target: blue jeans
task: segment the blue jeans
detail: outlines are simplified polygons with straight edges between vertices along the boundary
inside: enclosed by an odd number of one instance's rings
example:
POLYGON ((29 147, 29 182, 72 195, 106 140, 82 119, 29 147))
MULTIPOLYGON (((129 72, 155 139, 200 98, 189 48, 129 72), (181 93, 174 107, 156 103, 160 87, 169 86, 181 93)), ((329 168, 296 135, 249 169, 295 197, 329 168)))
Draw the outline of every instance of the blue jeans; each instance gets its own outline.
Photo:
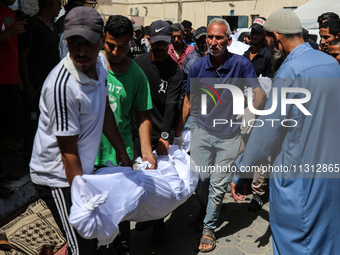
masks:
POLYGON ((197 122, 197 118, 199 117, 195 116, 192 116, 190 115, 187 120, 184 126, 183 130, 191 130, 193 133, 194 127, 195 129, 197 122))
POLYGON ((228 167, 232 165, 238 154, 238 152, 241 142, 241 136, 239 135, 230 139, 222 139, 215 136, 211 135, 204 130, 198 127, 196 127, 192 135, 190 148, 191 152, 191 156, 195 163, 200 175, 200 179, 196 190, 196 194, 202 207, 206 207, 206 215, 203 222, 203 227, 207 229, 215 229, 217 226, 217 222, 227 186, 232 176, 232 173, 228 167))

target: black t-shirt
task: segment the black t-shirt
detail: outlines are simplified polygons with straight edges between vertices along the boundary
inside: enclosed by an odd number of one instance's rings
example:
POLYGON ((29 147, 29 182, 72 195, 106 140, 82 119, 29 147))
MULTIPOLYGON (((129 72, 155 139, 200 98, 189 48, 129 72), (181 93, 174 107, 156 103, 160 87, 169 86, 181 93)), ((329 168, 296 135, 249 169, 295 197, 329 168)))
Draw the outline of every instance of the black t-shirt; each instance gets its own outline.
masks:
POLYGON ((38 17, 34 16, 28 20, 26 27, 26 33, 21 34, 19 37, 20 47, 26 48, 30 48, 28 59, 29 77, 32 84, 39 93, 44 82, 46 78, 52 69, 58 64, 60 60, 58 47, 59 45, 59 35, 56 26, 52 21, 54 28, 54 32, 41 20, 38 17))
MULTIPOLYGON (((271 54, 269 48, 265 46, 263 46, 260 50, 259 52, 251 61, 255 70, 256 74, 258 77, 262 74, 263 77, 267 77, 272 78, 273 74, 271 68, 271 54)), ((250 60, 250 58, 251 46, 244 54, 245 57, 250 60)))
MULTIPOLYGON (((178 111, 178 106, 180 95, 182 91, 183 74, 179 66, 170 56, 163 62, 152 62, 151 57, 151 52, 146 53, 138 56, 133 60, 140 66, 146 75, 149 82, 153 105, 153 109, 150 111, 153 128, 151 137, 153 146, 155 146, 154 142, 159 140, 161 132, 165 131, 170 133, 171 130, 164 130, 168 127, 175 127, 177 118, 176 114, 165 116, 165 111, 166 105, 174 105, 174 111, 178 111)), ((138 134, 138 130, 134 129, 134 134, 138 134)))
POLYGON ((64 14, 64 15, 59 18, 56 22, 56 26, 59 34, 64 32, 64 23, 66 16, 67 13, 64 14))

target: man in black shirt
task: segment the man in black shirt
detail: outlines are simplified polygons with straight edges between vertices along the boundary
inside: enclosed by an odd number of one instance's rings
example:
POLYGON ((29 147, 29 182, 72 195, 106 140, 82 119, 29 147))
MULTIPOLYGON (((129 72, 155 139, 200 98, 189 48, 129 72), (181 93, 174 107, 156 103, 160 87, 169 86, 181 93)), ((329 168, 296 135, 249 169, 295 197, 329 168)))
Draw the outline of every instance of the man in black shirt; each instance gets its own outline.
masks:
POLYGON ((151 137, 151 141, 153 149, 156 149, 158 155, 168 155, 170 134, 175 124, 175 117, 178 112, 178 106, 183 80, 183 76, 178 64, 173 60, 167 52, 171 38, 171 34, 170 25, 166 22, 158 20, 151 24, 150 29, 151 51, 145 54, 140 55, 135 58, 136 63, 142 68, 148 79, 150 86, 151 95, 153 103, 153 108, 150 113, 153 127, 151 137))
POLYGON ((265 37, 263 27, 266 19, 261 17, 255 19, 251 27, 250 43, 250 47, 244 54, 245 57, 249 59, 252 63, 254 67, 256 74, 259 78, 260 74, 264 77, 268 77, 272 78, 273 74, 271 68, 271 54, 269 48, 265 44, 265 37))
MULTIPOLYGON (((172 135, 170 135, 176 124, 176 116, 178 112, 180 95, 182 91, 183 75, 179 65, 168 55, 168 50, 171 39, 171 31, 169 23, 159 20, 154 22, 150 26, 150 31, 151 51, 147 53, 137 56, 134 60, 142 69, 148 78, 153 106, 153 108, 150 112, 153 129, 152 128, 151 139, 152 148, 155 149, 158 155, 168 155, 169 151, 169 140, 172 140, 172 135)), ((137 223, 136 230, 143 230, 154 224, 154 236, 163 240, 166 236, 166 229, 163 219, 160 220, 137 223)), ((133 129, 134 139, 134 144, 135 156, 140 155, 140 142, 135 124, 133 129)), ((133 123, 138 123, 135 119, 133 123)))
POLYGON ((30 160, 32 151, 34 138, 38 125, 39 116, 40 112, 39 107, 39 102, 41 89, 46 78, 50 72, 60 61, 59 52, 59 34, 53 19, 58 16, 61 6, 61 0, 49 0, 45 1, 39 0, 39 9, 38 13, 27 20, 27 24, 25 26, 26 33, 21 34, 19 38, 19 66, 21 79, 24 86, 25 104, 24 114, 25 120, 25 143, 24 147, 25 153, 25 164, 28 164, 30 160))

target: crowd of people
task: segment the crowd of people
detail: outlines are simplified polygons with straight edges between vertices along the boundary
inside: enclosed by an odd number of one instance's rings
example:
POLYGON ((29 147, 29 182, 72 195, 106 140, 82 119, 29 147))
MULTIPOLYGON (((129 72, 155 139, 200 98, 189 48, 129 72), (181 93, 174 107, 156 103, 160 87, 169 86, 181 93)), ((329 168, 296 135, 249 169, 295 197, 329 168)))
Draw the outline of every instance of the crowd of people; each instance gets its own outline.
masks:
MULTIPOLYGON (((201 208, 193 225, 203 232, 198 249, 202 252, 212 251, 216 245, 215 231, 224 197, 229 185, 234 201, 243 200, 243 196, 237 192, 237 186, 245 182, 242 169, 248 166, 259 166, 250 176, 253 195, 248 210, 260 210, 265 202, 270 201, 270 223, 273 235, 273 249, 275 254, 336 254, 340 252, 340 244, 334 237, 340 227, 339 211, 340 205, 330 193, 340 192, 339 178, 319 178, 306 171, 271 174, 261 166, 314 166, 318 164, 337 165, 340 148, 337 132, 339 106, 340 50, 340 19, 336 13, 325 13, 316 18, 320 26, 320 42, 311 41, 305 33, 297 16, 292 11, 283 9, 276 11, 267 18, 258 16, 252 23, 250 34, 245 36, 244 43, 235 38, 228 23, 222 18, 213 18, 206 27, 192 28, 192 23, 186 19, 181 23, 158 20, 145 27, 121 15, 112 15, 105 22, 97 11, 84 5, 83 0, 69 0, 65 8, 67 13, 54 22, 61 8, 61 0, 39 0, 39 13, 22 21, 9 7, 15 0, 0 0, 0 22, 3 28, 0 34, 0 63, 1 115, 5 124, 10 123, 14 115, 16 95, 19 87, 23 89, 25 98, 25 162, 29 165, 31 178, 39 195, 47 204, 67 240, 70 254, 98 254, 104 250, 98 249, 96 240, 86 240, 77 233, 67 220, 72 204, 70 187, 75 176, 93 173, 100 168, 107 167, 109 161, 116 165, 133 167, 135 159, 141 155, 142 161, 148 161, 150 171, 157 169, 156 155, 169 155, 169 145, 183 146, 182 131, 189 128, 191 134, 190 155, 199 170, 200 178, 196 191, 201 208), (268 119, 280 121, 254 129, 256 121, 264 123, 268 119), (288 105, 274 103, 275 95, 291 101, 288 105), (212 171, 221 168, 235 167, 240 171, 212 171), (299 88, 311 93, 304 98, 299 88), (270 92, 275 87, 276 94, 270 92)), ((130 222, 121 222, 119 235, 114 242, 118 254, 129 254, 130 222)), ((136 229, 142 231, 153 225, 155 236, 167 238, 164 218, 136 224, 136 229)), ((9 125, 1 125, 1 141, 6 137, 9 125)), ((12 193, 7 187, 0 186, 1 198, 12 193)), ((1 179, 6 175, 5 169, 0 170, 1 179)))

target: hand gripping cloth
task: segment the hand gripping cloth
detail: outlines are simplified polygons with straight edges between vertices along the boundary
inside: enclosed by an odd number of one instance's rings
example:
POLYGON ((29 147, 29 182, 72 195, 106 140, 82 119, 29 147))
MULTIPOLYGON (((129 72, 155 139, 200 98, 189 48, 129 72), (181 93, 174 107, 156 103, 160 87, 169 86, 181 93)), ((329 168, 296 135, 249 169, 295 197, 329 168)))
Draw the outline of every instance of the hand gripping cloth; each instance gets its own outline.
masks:
POLYGON ((99 169, 96 174, 90 175, 76 176, 71 187, 72 203, 73 203, 69 217, 69 221, 77 230, 80 235, 87 239, 98 238, 98 246, 102 245, 106 245, 112 242, 119 232, 118 225, 121 222, 126 220, 139 222, 153 220, 164 217, 175 209, 189 198, 195 190, 198 182, 198 173, 196 173, 194 163, 190 162, 190 158, 183 149, 179 149, 178 146, 170 146, 169 152, 169 156, 156 156, 158 163, 158 168, 155 170, 144 170, 149 162, 144 162, 139 158, 137 161, 139 170, 133 170, 129 167, 107 167, 99 169))

